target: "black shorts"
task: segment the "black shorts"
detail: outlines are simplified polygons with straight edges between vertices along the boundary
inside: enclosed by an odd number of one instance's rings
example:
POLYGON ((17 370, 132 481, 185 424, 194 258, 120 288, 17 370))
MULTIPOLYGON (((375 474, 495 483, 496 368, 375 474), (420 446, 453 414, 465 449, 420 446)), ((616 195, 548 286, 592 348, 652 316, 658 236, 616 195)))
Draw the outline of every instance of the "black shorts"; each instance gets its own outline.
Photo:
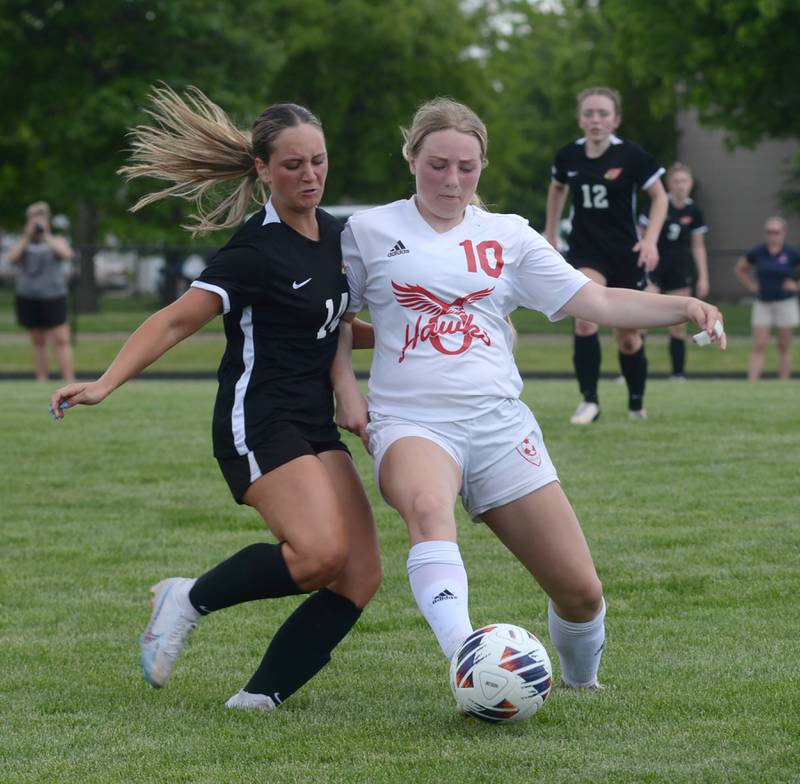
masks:
POLYGON ((570 256, 569 261, 576 269, 587 268, 595 270, 604 276, 608 288, 644 289, 648 281, 643 267, 637 266, 638 254, 634 253, 625 253, 601 259, 596 258, 570 256))
POLYGON ((295 425, 288 422, 279 422, 271 430, 268 439, 256 446, 246 455, 228 459, 218 459, 218 464, 234 498, 239 504, 243 503, 243 497, 250 485, 263 475, 299 457, 306 455, 315 455, 328 451, 343 451, 350 455, 349 449, 340 439, 329 441, 310 441, 303 436, 295 425))
POLYGON ((67 322, 67 296, 45 299, 36 299, 16 295, 16 314, 19 325, 29 329, 46 329, 59 326, 67 322))
POLYGON ((663 292, 687 288, 691 289, 693 282, 692 269, 689 264, 677 262, 661 262, 650 275, 653 283, 663 292))

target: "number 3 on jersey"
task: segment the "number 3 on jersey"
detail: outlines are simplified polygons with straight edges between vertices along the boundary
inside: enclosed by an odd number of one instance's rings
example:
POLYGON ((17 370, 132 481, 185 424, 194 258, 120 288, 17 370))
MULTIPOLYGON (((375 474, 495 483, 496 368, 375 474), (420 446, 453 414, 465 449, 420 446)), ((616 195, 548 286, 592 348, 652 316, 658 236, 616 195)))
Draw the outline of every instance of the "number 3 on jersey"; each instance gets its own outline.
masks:
POLYGON ((327 312, 327 316, 325 321, 316 334, 317 339, 323 339, 330 333, 334 332, 338 325, 347 305, 349 296, 347 292, 342 293, 338 310, 334 314, 334 304, 332 299, 326 299, 325 304, 327 312))

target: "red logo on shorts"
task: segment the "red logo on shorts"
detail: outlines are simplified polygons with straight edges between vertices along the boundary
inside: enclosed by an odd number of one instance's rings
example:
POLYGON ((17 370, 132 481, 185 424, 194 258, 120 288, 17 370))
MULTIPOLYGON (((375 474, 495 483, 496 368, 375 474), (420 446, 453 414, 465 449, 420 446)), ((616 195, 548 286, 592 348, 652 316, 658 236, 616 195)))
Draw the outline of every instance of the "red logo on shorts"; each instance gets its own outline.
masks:
POLYGON ((474 323, 474 315, 466 313, 464 306, 484 298, 493 292, 494 286, 455 299, 451 302, 446 302, 419 285, 401 285, 391 281, 396 299, 401 305, 410 309, 432 314, 427 323, 423 324, 423 317, 418 317, 413 329, 407 324, 405 334, 405 344, 397 362, 404 362, 407 350, 416 348, 419 343, 429 341, 434 348, 441 353, 449 355, 458 355, 464 353, 470 346, 474 338, 481 339, 487 346, 491 345, 491 340, 484 330, 474 323), (463 335, 461 345, 453 349, 446 348, 441 340, 443 335, 463 335))
POLYGON ((518 453, 529 462, 538 467, 541 467, 541 457, 537 451, 532 441, 527 437, 517 448, 518 453))

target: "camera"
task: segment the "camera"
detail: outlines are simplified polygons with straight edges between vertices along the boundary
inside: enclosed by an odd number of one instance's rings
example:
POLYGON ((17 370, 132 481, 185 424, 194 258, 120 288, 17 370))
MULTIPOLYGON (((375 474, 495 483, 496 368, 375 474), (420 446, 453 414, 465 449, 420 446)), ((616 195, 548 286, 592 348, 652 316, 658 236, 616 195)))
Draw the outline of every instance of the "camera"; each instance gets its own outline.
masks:
POLYGON ((45 231, 45 227, 43 223, 39 222, 37 222, 34 226, 34 233, 38 235, 42 235, 45 231))

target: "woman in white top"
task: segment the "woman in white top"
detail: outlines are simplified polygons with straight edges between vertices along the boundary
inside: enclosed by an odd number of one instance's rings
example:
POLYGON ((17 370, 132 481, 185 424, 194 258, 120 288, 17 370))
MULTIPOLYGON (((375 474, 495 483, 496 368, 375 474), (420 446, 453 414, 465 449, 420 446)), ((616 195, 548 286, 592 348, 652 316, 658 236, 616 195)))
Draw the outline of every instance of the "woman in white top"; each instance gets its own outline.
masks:
POLYGON ((407 522, 411 547, 407 567, 414 597, 449 659, 472 630, 468 612, 466 575, 456 542, 455 501, 459 493, 469 514, 487 525, 535 577, 550 598, 550 633, 560 658, 563 683, 573 687, 596 687, 604 630, 604 594, 577 518, 562 489, 532 412, 518 399, 523 385, 513 358, 513 334, 505 319, 518 305, 539 310, 554 320, 570 315, 621 328, 665 326, 692 319, 710 333, 720 314, 716 308, 691 297, 671 297, 600 286, 570 265, 518 215, 493 214, 474 205, 477 184, 486 161, 487 134, 482 121, 467 107, 442 97, 420 106, 406 135, 403 153, 417 182, 414 197, 353 215, 341 237, 351 296, 349 317, 368 305, 375 330, 375 348, 369 385, 369 408, 355 385, 339 399, 338 423, 362 436, 372 452, 380 490, 407 522))

